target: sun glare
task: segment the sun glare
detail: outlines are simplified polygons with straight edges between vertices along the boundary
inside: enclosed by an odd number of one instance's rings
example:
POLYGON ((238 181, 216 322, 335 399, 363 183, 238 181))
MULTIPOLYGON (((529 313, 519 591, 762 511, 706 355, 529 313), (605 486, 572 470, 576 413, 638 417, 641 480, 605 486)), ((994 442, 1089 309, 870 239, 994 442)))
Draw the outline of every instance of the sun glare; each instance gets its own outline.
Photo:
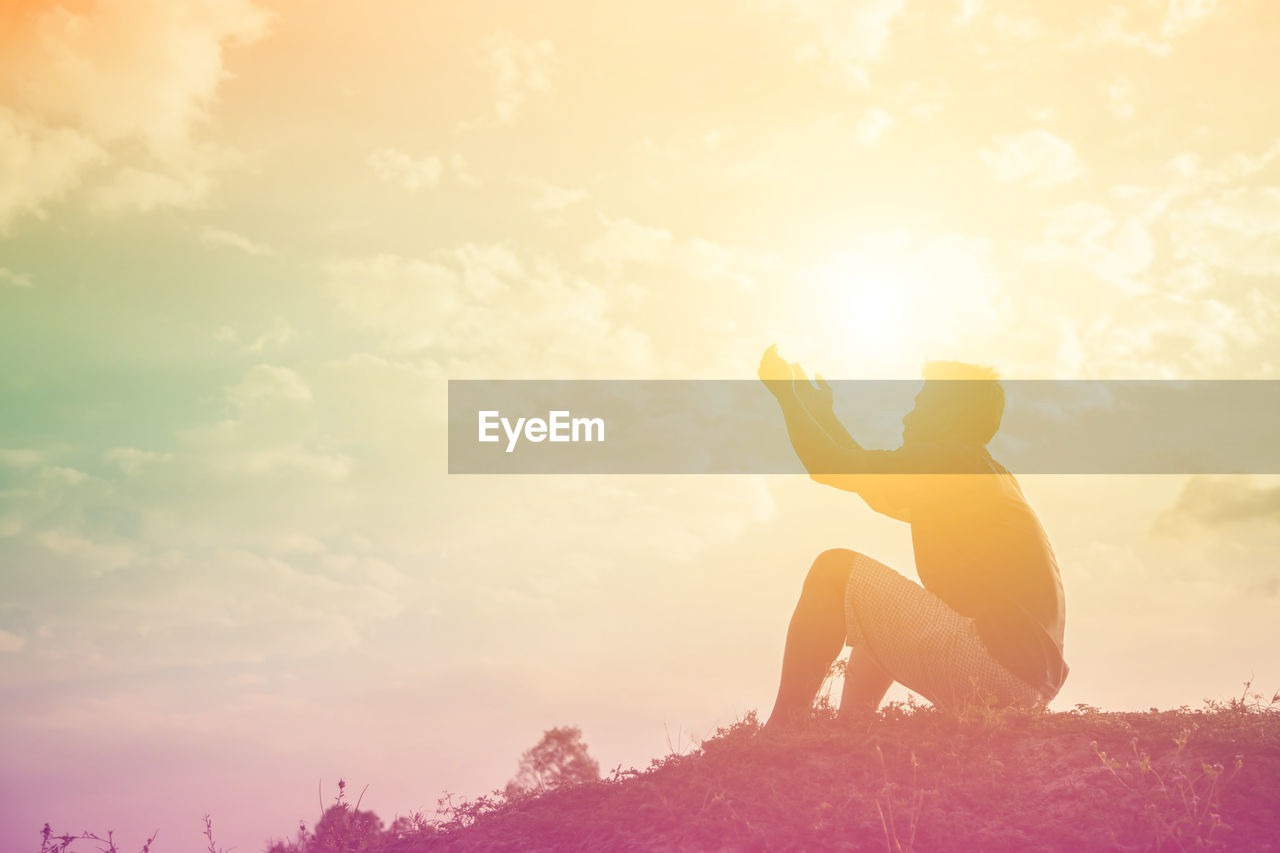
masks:
POLYGON ((816 283, 821 295, 821 302, 830 308, 825 318, 832 325, 831 335, 844 343, 839 349, 862 358, 880 358, 914 349, 914 334, 910 316, 912 299, 917 291, 913 284, 911 272, 901 265, 863 256, 844 255, 833 259, 821 269, 816 283))

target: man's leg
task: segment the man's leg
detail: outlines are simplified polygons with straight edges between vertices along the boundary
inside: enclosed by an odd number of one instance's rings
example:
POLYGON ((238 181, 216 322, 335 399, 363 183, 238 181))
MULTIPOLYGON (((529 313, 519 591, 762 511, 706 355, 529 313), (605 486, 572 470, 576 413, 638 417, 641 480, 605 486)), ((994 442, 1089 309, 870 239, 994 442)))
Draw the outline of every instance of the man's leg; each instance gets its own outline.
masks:
POLYGON ((844 646, 846 638, 844 596, 855 553, 844 549, 831 549, 820 554, 813 564, 805 580, 799 600, 790 622, 786 642, 779 690, 774 707, 766 726, 777 727, 807 716, 811 712, 814 699, 831 665, 844 646))
POLYGON ((894 681, 893 677, 878 664, 864 645, 852 647, 846 669, 840 709, 841 716, 862 712, 875 712, 894 681))

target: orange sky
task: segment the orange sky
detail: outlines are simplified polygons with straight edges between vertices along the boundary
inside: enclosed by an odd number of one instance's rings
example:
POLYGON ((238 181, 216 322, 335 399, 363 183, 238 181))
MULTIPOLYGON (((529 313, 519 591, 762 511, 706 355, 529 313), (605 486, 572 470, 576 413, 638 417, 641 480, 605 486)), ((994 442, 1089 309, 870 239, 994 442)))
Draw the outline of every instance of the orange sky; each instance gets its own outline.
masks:
MULTIPOLYGON (((1129 4, 903 0, 714 0, 702 3, 314 3, 241 0, 8 3, 0 16, 0 715, 1 848, 29 846, 45 819, 62 829, 114 827, 130 847, 160 824, 160 850, 190 849, 210 811, 223 846, 250 849, 316 815, 314 784, 346 777, 384 818, 433 804, 442 788, 472 794, 502 785, 544 728, 577 723, 602 766, 638 765, 772 700, 787 615, 809 562, 825 547, 855 547, 913 575, 908 529, 803 478, 449 478, 445 473, 446 378, 749 378, 768 343, 831 378, 913 378, 927 358, 981 360, 1012 378, 1276 378, 1280 259, 1280 126, 1268 110, 1280 6, 1245 0, 1146 0, 1129 4)), ((1023 478, 1057 551, 1067 594, 1070 678, 1053 707, 1162 708, 1279 686, 1276 478, 1023 478)))

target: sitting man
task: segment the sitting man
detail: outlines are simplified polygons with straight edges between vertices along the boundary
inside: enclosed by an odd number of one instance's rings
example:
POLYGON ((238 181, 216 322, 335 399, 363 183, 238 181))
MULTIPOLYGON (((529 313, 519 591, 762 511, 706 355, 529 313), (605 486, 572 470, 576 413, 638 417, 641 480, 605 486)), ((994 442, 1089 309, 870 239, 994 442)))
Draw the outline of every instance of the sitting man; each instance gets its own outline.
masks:
POLYGON ((1064 595, 1056 560, 1041 525, 1013 476, 992 458, 985 447, 1000 426, 1005 394, 993 370, 954 362, 929 363, 913 410, 903 418, 903 444, 896 451, 865 450, 850 436, 833 413, 831 387, 819 376, 816 388, 796 364, 787 364, 771 346, 762 358, 759 376, 780 403, 793 448, 814 481, 859 494, 873 510, 910 524, 917 571, 923 587, 863 553, 836 548, 820 554, 809 571, 788 629, 779 692, 767 726, 773 729, 807 716, 832 663, 845 645, 850 646, 840 712, 875 711, 896 680, 940 707, 958 710, 972 703, 1042 708, 1059 692, 1069 669, 1063 658, 1064 595))

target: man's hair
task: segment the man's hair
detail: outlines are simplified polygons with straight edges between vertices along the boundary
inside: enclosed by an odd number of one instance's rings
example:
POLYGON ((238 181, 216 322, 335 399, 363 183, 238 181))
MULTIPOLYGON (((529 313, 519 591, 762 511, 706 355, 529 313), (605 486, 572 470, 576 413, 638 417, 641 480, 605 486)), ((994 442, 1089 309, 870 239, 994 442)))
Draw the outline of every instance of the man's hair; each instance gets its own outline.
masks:
POLYGON ((948 396, 955 410, 955 417, 949 429, 957 438, 976 441, 984 445, 989 442, 999 429, 1005 406, 1005 394, 997 372, 991 367, 953 361, 931 361, 924 366, 923 377, 926 381, 941 380, 947 382, 948 396), (953 384, 949 380, 968 380, 963 385, 953 384))

